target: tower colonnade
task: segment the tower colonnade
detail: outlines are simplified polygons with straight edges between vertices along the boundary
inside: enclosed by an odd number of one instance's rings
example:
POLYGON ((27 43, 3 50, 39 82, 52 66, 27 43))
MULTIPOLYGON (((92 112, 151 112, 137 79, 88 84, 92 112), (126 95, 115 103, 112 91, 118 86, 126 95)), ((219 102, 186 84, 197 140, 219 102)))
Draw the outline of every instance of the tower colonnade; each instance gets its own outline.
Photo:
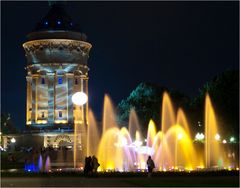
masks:
MULTIPOLYGON (((84 75, 78 75, 71 73, 60 74, 56 73, 36 74, 26 76, 27 84, 27 104, 26 113, 27 115, 26 120, 27 120, 26 124, 28 125, 37 126, 46 125, 50 126, 56 124, 73 124, 74 120, 74 111, 77 110, 71 99, 74 92, 83 91, 84 93, 88 93, 88 77, 84 75)), ((84 114, 88 112, 85 110, 83 110, 84 114)), ((87 106, 84 107, 87 108, 87 106)))

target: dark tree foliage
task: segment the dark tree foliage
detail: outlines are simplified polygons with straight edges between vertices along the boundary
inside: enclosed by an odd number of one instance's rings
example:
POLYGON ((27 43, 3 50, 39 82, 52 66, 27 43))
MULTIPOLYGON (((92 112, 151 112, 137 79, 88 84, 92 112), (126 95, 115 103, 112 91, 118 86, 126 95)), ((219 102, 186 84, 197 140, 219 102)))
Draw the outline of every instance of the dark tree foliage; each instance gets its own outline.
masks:
POLYGON ((188 102, 189 104, 189 98, 180 92, 179 91, 169 90, 168 88, 160 86, 155 84, 147 83, 140 83, 136 88, 136 89, 131 92, 130 96, 126 99, 121 101, 118 106, 118 114, 119 114, 118 118, 121 124, 127 124, 129 117, 129 113, 131 109, 135 109, 139 118, 140 122, 143 127, 143 131, 145 132, 146 131, 149 120, 152 119, 159 125, 160 125, 161 117, 161 113, 162 99, 164 91, 168 91, 170 95, 173 100, 175 105, 178 106, 185 106, 188 102))
POLYGON ((18 131, 15 126, 14 127, 12 120, 11 122, 11 117, 9 113, 8 114, 2 113, 1 116, 1 130, 2 134, 13 134, 18 132, 18 131))
POLYGON ((203 119, 204 115, 204 110, 205 96, 208 91, 211 98, 215 111, 217 115, 217 119, 219 124, 222 129, 221 131, 225 134, 229 136, 233 134, 233 135, 237 136, 239 131, 239 70, 230 70, 222 73, 216 76, 209 82, 208 82, 200 89, 199 94, 192 102, 190 106, 190 110, 194 113, 194 118, 203 119))
POLYGON ((121 124, 127 124, 129 117, 129 113, 132 108, 136 110, 138 116, 144 132, 146 132, 147 126, 150 119, 153 119, 159 126, 161 121, 161 112, 163 91, 167 91, 170 95, 172 100, 176 111, 177 107, 182 107, 186 113, 188 119, 191 126, 190 129, 194 131, 204 131, 204 126, 199 127, 198 122, 204 125, 204 112, 205 96, 208 91, 211 98, 217 117, 221 133, 227 136, 233 135, 237 136, 239 131, 239 110, 238 112, 239 104, 239 71, 227 71, 223 73, 218 75, 212 80, 206 83, 199 91, 199 95, 192 100, 190 100, 187 96, 180 92, 175 90, 169 90, 168 88, 154 84, 146 83, 140 83, 135 90, 132 91, 130 95, 127 99, 121 101, 118 106, 118 118, 121 124))

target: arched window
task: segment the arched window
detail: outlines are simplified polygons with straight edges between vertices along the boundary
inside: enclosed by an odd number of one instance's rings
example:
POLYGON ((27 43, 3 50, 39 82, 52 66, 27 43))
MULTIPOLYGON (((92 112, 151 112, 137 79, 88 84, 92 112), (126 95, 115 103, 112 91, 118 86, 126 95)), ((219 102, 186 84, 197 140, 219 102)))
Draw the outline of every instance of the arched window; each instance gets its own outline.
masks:
POLYGON ((62 111, 59 111, 59 117, 62 118, 62 111))
POLYGON ((41 84, 45 84, 45 79, 43 77, 41 80, 41 84))
POLYGON ((62 77, 59 77, 58 80, 58 84, 62 84, 63 82, 62 77))
POLYGON ((78 80, 79 79, 75 78, 75 85, 78 85, 78 80))

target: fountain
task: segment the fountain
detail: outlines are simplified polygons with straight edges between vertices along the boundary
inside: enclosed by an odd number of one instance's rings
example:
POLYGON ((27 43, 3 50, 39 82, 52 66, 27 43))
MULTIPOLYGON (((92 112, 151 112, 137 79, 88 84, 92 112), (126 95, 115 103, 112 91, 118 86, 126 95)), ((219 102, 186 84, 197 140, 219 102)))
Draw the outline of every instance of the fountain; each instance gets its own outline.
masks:
POLYGON ((43 164, 42 155, 40 153, 38 161, 38 168, 40 172, 43 171, 43 164))
POLYGON ((50 158, 48 155, 45 162, 45 169, 44 167, 45 172, 50 172, 51 168, 50 158))
MULTIPOLYGON (((205 136, 204 147, 199 149, 194 143, 193 134, 190 129, 187 117, 181 108, 175 110, 170 97, 165 91, 163 95, 161 122, 161 126, 156 126, 153 120, 149 121, 146 138, 142 133, 137 115, 134 109, 130 111, 128 127, 122 127, 117 123, 115 110, 113 105, 109 96, 105 95, 104 99, 103 118, 101 135, 92 111, 89 111, 87 133, 87 155, 97 155, 100 165, 101 165, 98 170, 107 171, 133 171, 146 170, 146 161, 148 156, 151 155, 155 162, 156 169, 160 171, 175 170, 175 171, 188 170, 188 171, 205 168, 212 168, 216 166, 222 167, 231 163, 223 156, 224 151, 220 146, 220 130, 217 123, 216 117, 209 95, 206 95, 205 106, 205 136)), ((76 124, 75 127, 80 126, 76 124)))
POLYGON ((208 168, 218 165, 223 166, 224 164, 228 164, 226 159, 221 155, 221 146, 218 139, 219 129, 217 125, 216 116, 208 94, 206 97, 205 110, 205 138, 204 151, 200 151, 194 144, 193 134, 190 129, 188 121, 183 109, 180 108, 175 112, 170 96, 165 92, 163 95, 161 128, 158 132, 158 128, 152 120, 149 121, 146 139, 142 134, 142 133, 136 112, 132 109, 130 112, 128 128, 124 127, 120 128, 116 121, 116 116, 114 107, 108 95, 105 95, 104 100, 104 110, 103 117, 102 134, 100 135, 98 131, 96 122, 93 113, 90 111, 89 115, 88 140, 87 150, 89 155, 96 154, 101 165, 99 170, 108 171, 125 171, 146 170, 146 161, 148 156, 151 155, 155 162, 157 170, 194 170, 205 167, 208 168))
POLYGON ((217 123, 216 117, 212 103, 208 94, 206 95, 205 104, 205 164, 206 168, 209 168, 213 166, 218 166, 218 161, 222 158, 222 154, 220 150, 220 134, 219 129, 217 123))

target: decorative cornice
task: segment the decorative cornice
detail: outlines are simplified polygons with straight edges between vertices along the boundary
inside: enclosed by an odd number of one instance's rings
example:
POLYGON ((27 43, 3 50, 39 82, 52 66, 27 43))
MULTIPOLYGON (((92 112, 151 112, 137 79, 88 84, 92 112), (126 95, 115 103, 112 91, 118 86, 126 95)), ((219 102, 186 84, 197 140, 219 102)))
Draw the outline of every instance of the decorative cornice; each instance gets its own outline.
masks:
POLYGON ((35 40, 27 42, 23 44, 23 48, 25 49, 26 54, 28 54, 32 52, 35 53, 39 51, 42 51, 47 49, 51 51, 56 49, 61 51, 62 50, 66 50, 71 51, 69 52, 75 51, 82 54, 83 55, 89 54, 89 52, 92 46, 91 44, 83 41, 74 40, 64 39, 47 39, 43 40, 35 40))

